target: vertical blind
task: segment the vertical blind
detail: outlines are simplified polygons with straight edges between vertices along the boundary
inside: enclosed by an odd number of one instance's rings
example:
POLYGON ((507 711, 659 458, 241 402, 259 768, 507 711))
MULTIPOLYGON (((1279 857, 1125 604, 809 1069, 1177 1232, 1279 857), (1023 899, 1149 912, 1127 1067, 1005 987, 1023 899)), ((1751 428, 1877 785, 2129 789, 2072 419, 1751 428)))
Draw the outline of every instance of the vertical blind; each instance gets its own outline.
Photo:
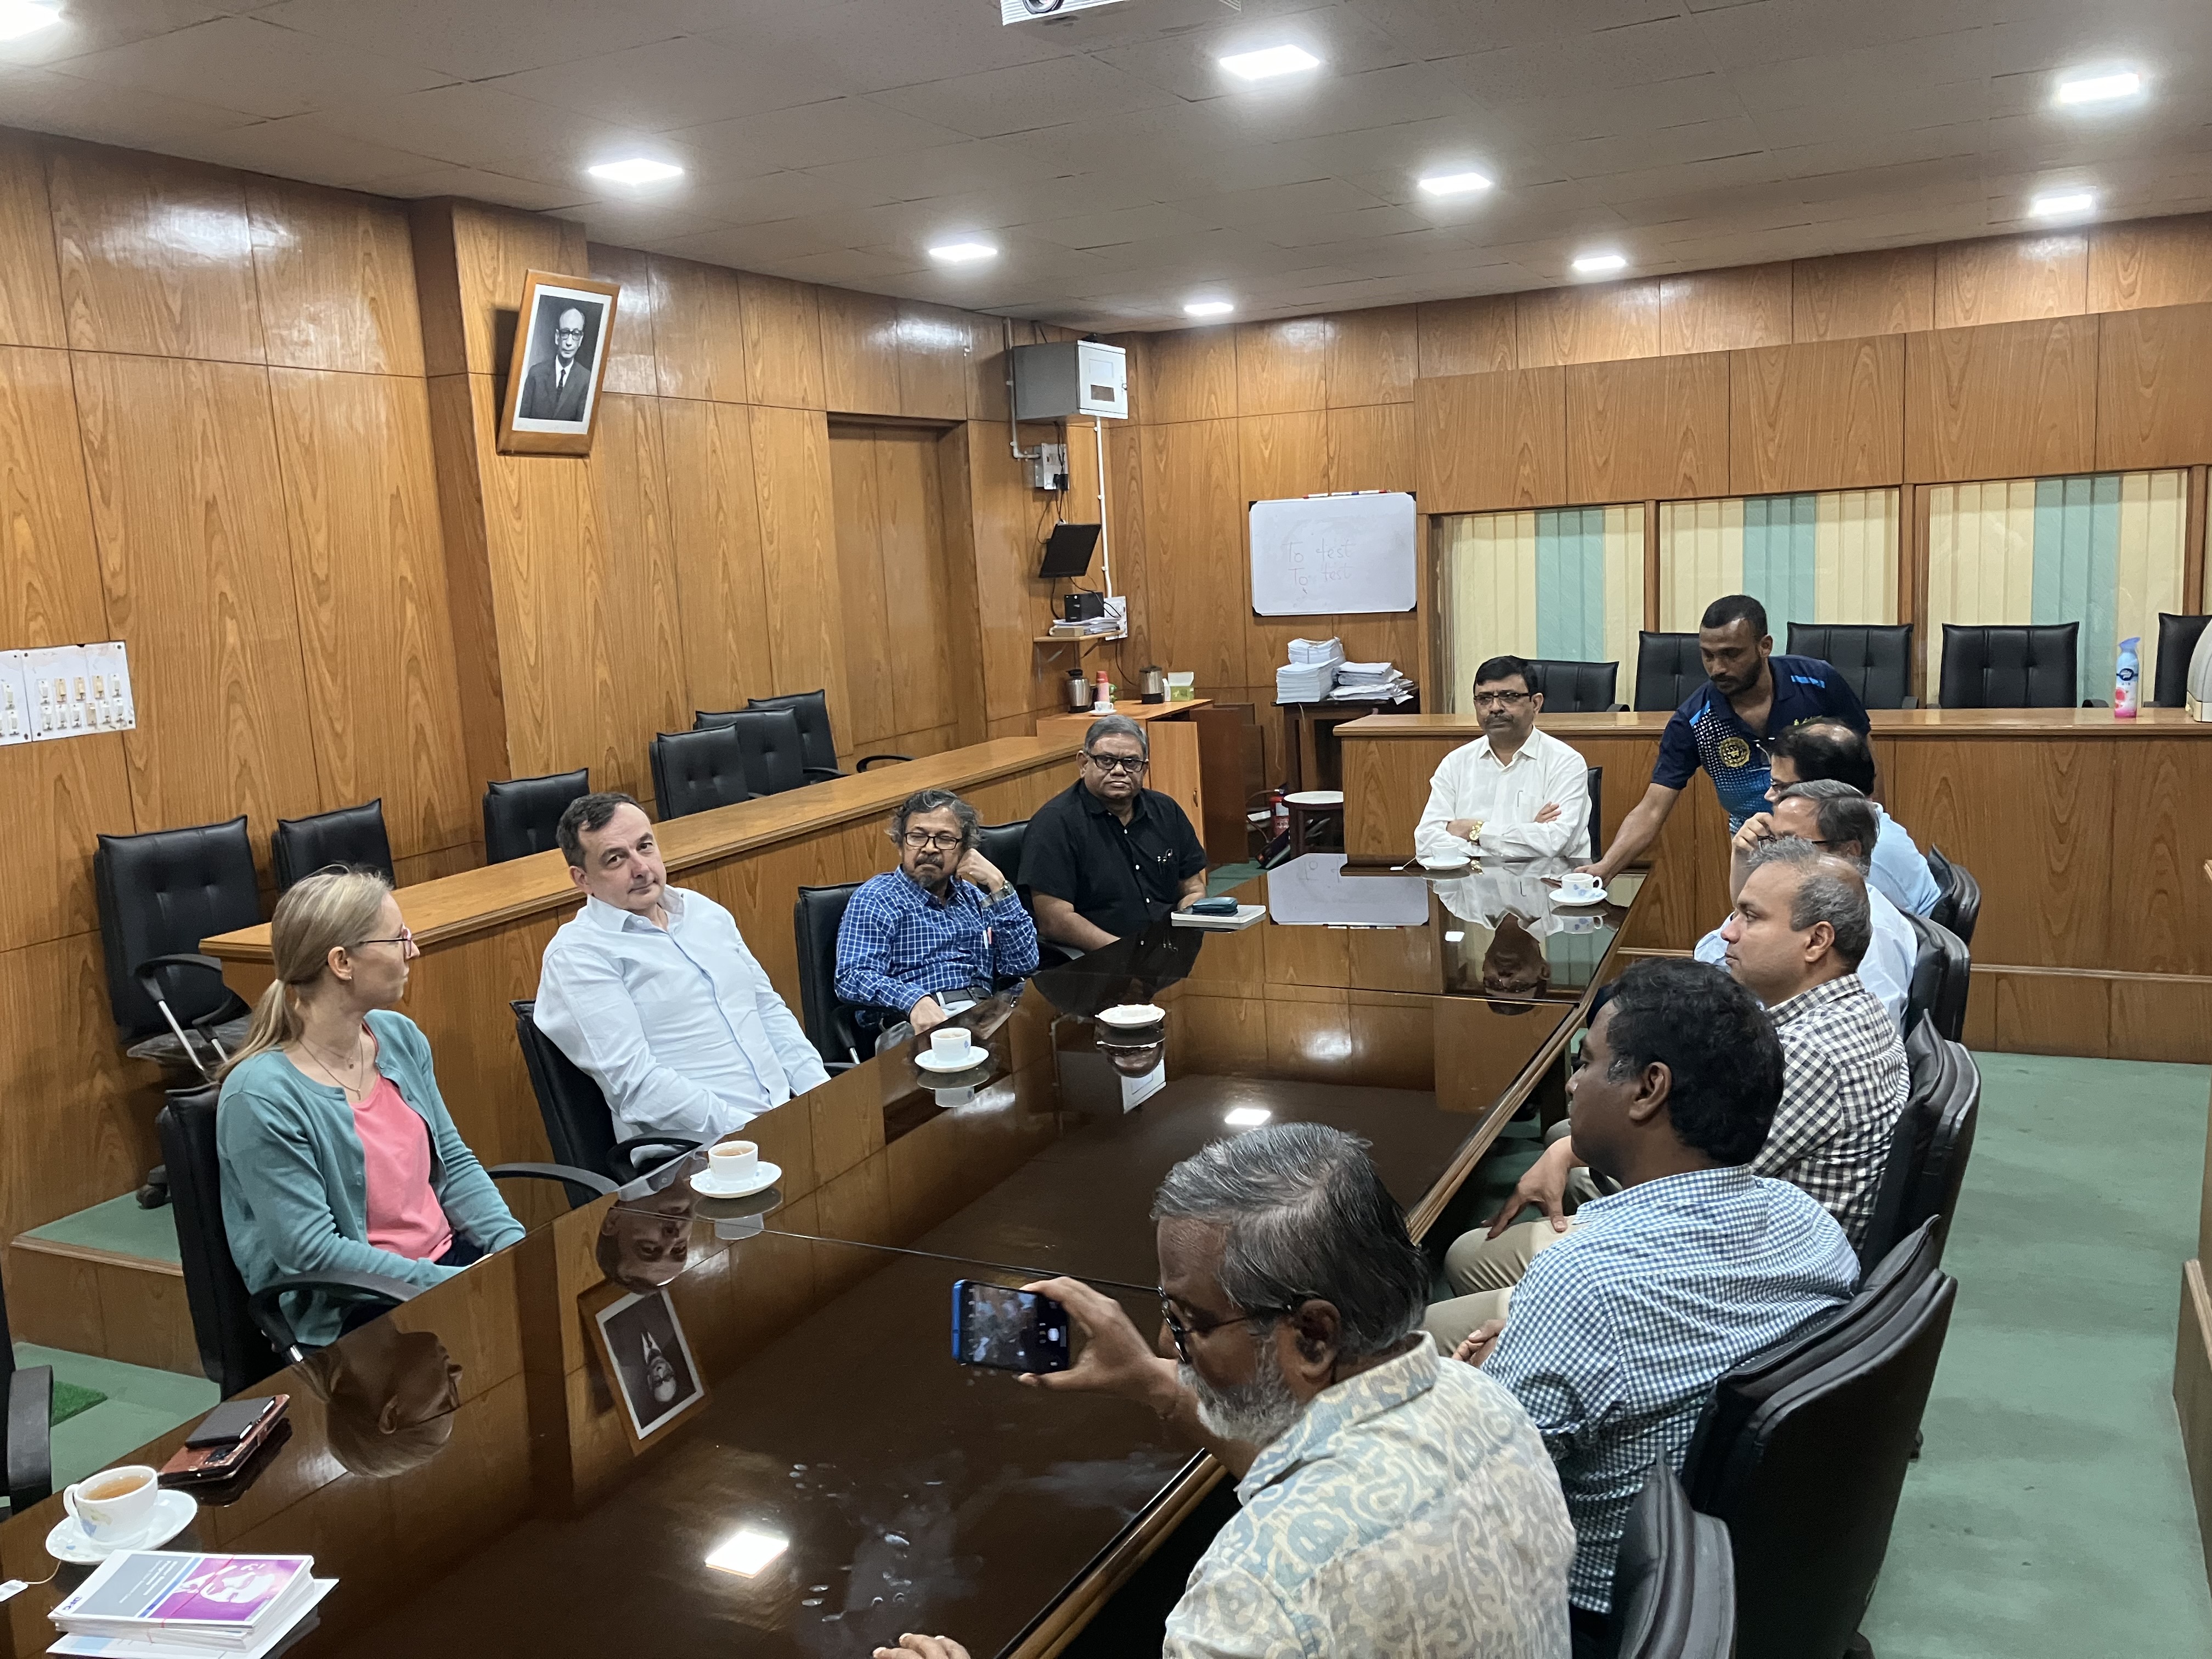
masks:
POLYGON ((1899 490, 1881 489, 1664 502, 1659 507, 1660 629, 1692 632, 1705 605, 1723 595, 1744 592, 1761 600, 1780 647, 1786 649, 1789 623, 1894 623, 1898 617, 1899 490))
POLYGON ((1632 703, 1637 634, 1644 626, 1644 507, 1631 505, 1455 515, 1443 519, 1441 538, 1443 648, 1447 687, 1433 708, 1464 712, 1476 665, 1492 655, 1620 662, 1617 696, 1632 703))

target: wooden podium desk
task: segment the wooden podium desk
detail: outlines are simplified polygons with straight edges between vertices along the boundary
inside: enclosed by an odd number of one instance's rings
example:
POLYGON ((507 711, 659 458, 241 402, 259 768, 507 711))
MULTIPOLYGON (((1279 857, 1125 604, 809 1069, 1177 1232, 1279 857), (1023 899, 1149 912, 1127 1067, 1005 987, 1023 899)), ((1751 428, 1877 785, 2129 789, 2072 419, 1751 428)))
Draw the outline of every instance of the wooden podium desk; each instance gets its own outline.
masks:
MULTIPOLYGON (((1053 733, 1003 738, 662 823, 659 836, 672 883, 704 892, 732 911, 746 943, 796 1013, 800 1003, 792 913, 797 888, 862 880, 896 862, 884 830, 889 812, 914 790, 951 787, 973 804, 987 823, 1020 819, 1073 780, 1079 738, 1053 733)), ((546 1159, 550 1152, 517 1042, 509 1001, 533 998, 544 947, 580 902, 557 849, 400 890, 398 898, 420 945, 403 1009, 430 1038, 441 1091, 464 1137, 484 1163, 546 1159)), ((264 924, 204 940, 203 950, 223 961, 228 981, 252 1000, 270 977, 269 927, 264 924)))
MULTIPOLYGON (((2212 1062, 2212 888, 2197 872, 2212 849, 2212 723, 2191 721, 2181 709, 2145 709, 2134 721, 2116 720, 2108 709, 1875 710, 1869 716, 1882 801, 1924 850, 1932 844, 1973 873, 1983 890, 1966 1033, 1970 1045, 2013 1051, 2212 1062)), ((1434 769, 1449 751, 1481 735, 1472 714, 1376 715, 1340 726, 1349 852, 1380 854, 1408 845, 1434 769)), ((1695 775, 1646 859, 1655 873, 1626 941, 1629 949, 1685 951, 1727 915, 1728 826, 1708 778, 1695 775)), ((1646 791, 1667 712, 1543 715, 1538 724, 1604 769, 1604 845, 1646 791)))

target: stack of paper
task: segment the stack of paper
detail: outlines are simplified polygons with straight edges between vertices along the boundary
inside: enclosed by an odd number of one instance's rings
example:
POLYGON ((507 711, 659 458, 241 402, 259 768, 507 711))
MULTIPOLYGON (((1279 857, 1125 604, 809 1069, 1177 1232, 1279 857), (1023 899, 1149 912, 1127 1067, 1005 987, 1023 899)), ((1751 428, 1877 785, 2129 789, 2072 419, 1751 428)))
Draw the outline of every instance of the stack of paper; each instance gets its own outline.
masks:
POLYGON ((1340 639, 1333 637, 1325 641, 1292 640, 1289 644, 1289 664, 1277 670, 1277 704, 1323 702, 1329 696, 1345 654, 1340 639))
POLYGON ((1402 702, 1413 693, 1413 684, 1389 662, 1372 663, 1346 662, 1340 668, 1331 697, 1337 699, 1402 702))
POLYGON ((1295 638, 1289 643, 1289 662, 1295 666, 1311 666, 1331 663, 1342 663, 1346 658, 1341 639, 1334 637, 1319 641, 1295 638))
POLYGON ((79 1589, 52 1609, 52 1619, 64 1634, 48 1652, 129 1659, 204 1659, 218 1653, 249 1659, 273 1650, 337 1582, 312 1577, 313 1557, 298 1555, 204 1555, 190 1553, 131 1550, 109 1557, 79 1589))

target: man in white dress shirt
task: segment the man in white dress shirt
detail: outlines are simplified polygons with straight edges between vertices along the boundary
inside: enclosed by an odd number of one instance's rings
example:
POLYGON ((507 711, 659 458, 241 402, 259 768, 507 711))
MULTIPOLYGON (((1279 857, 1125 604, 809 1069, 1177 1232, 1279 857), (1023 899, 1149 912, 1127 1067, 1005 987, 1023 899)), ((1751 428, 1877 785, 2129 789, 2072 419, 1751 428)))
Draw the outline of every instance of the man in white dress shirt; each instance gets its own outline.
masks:
POLYGON ((583 908, 559 929, 544 952, 534 1023, 606 1096, 620 1139, 659 1133, 710 1144, 764 1111, 828 1080, 821 1057, 741 939, 732 914, 703 894, 669 885, 652 823, 635 799, 623 793, 593 793, 578 799, 564 812, 557 831, 573 884, 587 895, 583 908))
POLYGON ((1476 670, 1473 707, 1486 735, 1446 756, 1432 777, 1430 798, 1415 832, 1415 853, 1426 860, 1464 859, 1477 852, 1510 858, 1582 857, 1587 854, 1589 799, 1586 762, 1577 750, 1534 728, 1543 696, 1530 690, 1528 664, 1510 654, 1487 659, 1476 670))

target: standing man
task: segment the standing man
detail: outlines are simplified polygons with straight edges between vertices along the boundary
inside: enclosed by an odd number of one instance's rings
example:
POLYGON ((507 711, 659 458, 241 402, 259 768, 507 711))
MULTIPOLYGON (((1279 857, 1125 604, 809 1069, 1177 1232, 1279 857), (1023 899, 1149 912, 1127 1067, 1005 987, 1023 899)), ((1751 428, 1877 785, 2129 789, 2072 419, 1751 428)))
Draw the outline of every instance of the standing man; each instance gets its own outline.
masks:
POLYGON ((566 422, 583 421, 590 388, 587 371, 577 362, 586 329, 582 310, 571 306, 558 315, 553 337, 554 356, 533 362, 526 371, 523 389, 518 400, 517 414, 524 419, 566 422))
POLYGON ((1474 708, 1485 735, 1447 755, 1432 776, 1430 797, 1414 834, 1416 855, 1432 860, 1466 856, 1472 850, 1511 858, 1579 856, 1588 849, 1587 763, 1578 751, 1534 727, 1544 696, 1532 689, 1527 661, 1504 654, 1484 661, 1476 671, 1473 689, 1474 708))
POLYGON ((1862 735, 1869 731, 1868 717, 1857 696, 1832 665, 1818 659, 1774 655, 1764 606, 1754 598, 1739 593, 1712 601, 1701 618, 1698 643, 1709 682, 1686 699, 1667 725, 1648 793, 1626 817, 1605 856, 1584 866, 1604 880, 1640 858, 1660 832, 1681 792, 1701 767, 1708 773, 1734 832, 1764 807, 1771 778, 1763 740, 1810 720, 1831 715, 1862 735))
POLYGON ((839 927, 835 988, 839 1000, 854 1009, 854 1024, 872 1037, 908 1022, 916 1035, 925 1035, 957 1012, 1035 971, 1038 960, 1037 935, 1011 883, 975 847, 978 816, 972 806, 949 790, 927 789, 913 793, 893 817, 888 832, 899 854, 899 868, 869 879, 854 893, 839 927))
POLYGON ((1205 896, 1206 855, 1185 812, 1171 797, 1141 787, 1148 760, 1148 741, 1139 723, 1119 714, 1096 720, 1086 731, 1078 781, 1032 815, 1025 840, 1021 882, 1030 890, 1038 929, 1045 938, 1080 951, 1095 950, 1135 933, 1205 896))

